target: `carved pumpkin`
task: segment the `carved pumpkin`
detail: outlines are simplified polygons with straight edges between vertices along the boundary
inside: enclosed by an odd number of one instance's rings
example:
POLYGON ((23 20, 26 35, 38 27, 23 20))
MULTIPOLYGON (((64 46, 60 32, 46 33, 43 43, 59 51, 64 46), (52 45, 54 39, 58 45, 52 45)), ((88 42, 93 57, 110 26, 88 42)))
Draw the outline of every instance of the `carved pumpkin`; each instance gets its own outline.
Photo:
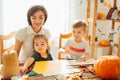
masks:
POLYGON ((17 52, 13 50, 8 51, 4 52, 2 56, 3 62, 2 73, 2 77, 5 78, 9 79, 13 76, 18 76, 19 72, 20 72, 19 67, 17 56, 17 52))
POLYGON ((107 40, 101 40, 100 43, 101 46, 109 46, 109 41, 107 40))
POLYGON ((116 56, 102 56, 101 58, 97 60, 94 64, 94 70, 97 75, 104 79, 117 79, 120 75, 120 57, 116 56))

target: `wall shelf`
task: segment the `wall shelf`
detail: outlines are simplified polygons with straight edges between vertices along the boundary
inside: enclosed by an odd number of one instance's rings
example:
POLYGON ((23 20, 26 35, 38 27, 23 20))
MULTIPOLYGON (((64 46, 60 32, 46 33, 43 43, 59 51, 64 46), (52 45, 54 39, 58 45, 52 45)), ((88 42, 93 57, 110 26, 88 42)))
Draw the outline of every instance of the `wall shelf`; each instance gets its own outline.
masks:
MULTIPOLYGON (((115 30, 114 29, 115 25, 116 22, 120 22, 120 20, 110 19, 97 19, 98 5, 99 7, 98 2, 98 0, 94 0, 94 7, 93 5, 94 8, 93 13, 92 26, 92 31, 90 43, 90 49, 91 53, 90 51, 91 55, 91 58, 95 57, 94 56, 94 51, 96 47, 100 47, 98 46, 96 46, 95 41, 96 35, 97 21, 97 20, 106 21, 111 21, 111 29, 115 30)), ((88 0, 87 9, 87 19, 91 18, 90 17, 90 9, 91 3, 90 5, 91 1, 92 0, 88 0)), ((120 33, 119 35, 119 39, 118 37, 119 41, 117 45, 116 43, 116 45, 118 49, 117 55, 120 56, 120 33)), ((113 6, 116 6, 117 2, 117 0, 113 0, 114 4, 113 2, 113 6)), ((109 52, 110 51, 109 53, 111 56, 112 52, 112 47, 111 45, 109 52)), ((89 21, 88 24, 89 26, 89 21)))

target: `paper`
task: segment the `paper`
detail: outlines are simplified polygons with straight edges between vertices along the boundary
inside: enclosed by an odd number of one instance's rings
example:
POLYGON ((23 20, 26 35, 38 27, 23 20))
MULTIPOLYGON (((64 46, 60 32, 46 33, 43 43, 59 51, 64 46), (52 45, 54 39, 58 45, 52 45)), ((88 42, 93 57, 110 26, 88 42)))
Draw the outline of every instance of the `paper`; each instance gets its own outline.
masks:
POLYGON ((36 62, 34 67, 33 70, 34 71, 38 73, 39 74, 43 73, 41 74, 45 73, 44 74, 46 73, 47 75, 48 73, 51 74, 59 73, 61 70, 61 66, 60 62, 56 61, 38 61, 40 62, 36 62))

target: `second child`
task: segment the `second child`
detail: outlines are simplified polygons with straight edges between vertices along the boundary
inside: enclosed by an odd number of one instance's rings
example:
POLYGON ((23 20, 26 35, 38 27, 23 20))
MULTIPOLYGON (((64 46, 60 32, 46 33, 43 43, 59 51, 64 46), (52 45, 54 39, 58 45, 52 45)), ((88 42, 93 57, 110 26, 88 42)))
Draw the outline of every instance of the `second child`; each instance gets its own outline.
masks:
POLYGON ((73 37, 69 39, 66 43, 63 48, 64 49, 66 53, 70 53, 71 58, 76 60, 79 61, 85 61, 89 56, 89 42, 84 39, 83 37, 84 37, 87 26, 87 24, 86 23, 82 21, 77 21, 79 22, 74 23, 72 27, 72 33, 73 37))

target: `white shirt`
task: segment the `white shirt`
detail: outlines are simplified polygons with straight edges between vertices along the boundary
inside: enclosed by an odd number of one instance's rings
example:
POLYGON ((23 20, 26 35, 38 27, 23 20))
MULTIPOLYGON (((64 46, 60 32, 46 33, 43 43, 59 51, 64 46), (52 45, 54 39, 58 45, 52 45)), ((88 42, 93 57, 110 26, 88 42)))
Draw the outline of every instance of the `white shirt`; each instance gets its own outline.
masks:
POLYGON ((89 53, 89 42, 83 39, 82 42, 79 43, 74 40, 74 38, 70 38, 66 43, 63 48, 66 49, 68 49, 69 50, 71 54, 74 59, 79 58, 81 56, 86 55, 84 54, 89 53))
POLYGON ((24 63, 30 56, 31 58, 31 56, 33 53, 33 37, 37 34, 42 34, 46 35, 47 38, 50 38, 50 32, 46 29, 42 27, 41 31, 37 33, 34 32, 31 26, 30 26, 23 28, 18 31, 15 38, 21 42, 23 42, 23 44, 19 54, 19 59, 20 63, 24 63))

